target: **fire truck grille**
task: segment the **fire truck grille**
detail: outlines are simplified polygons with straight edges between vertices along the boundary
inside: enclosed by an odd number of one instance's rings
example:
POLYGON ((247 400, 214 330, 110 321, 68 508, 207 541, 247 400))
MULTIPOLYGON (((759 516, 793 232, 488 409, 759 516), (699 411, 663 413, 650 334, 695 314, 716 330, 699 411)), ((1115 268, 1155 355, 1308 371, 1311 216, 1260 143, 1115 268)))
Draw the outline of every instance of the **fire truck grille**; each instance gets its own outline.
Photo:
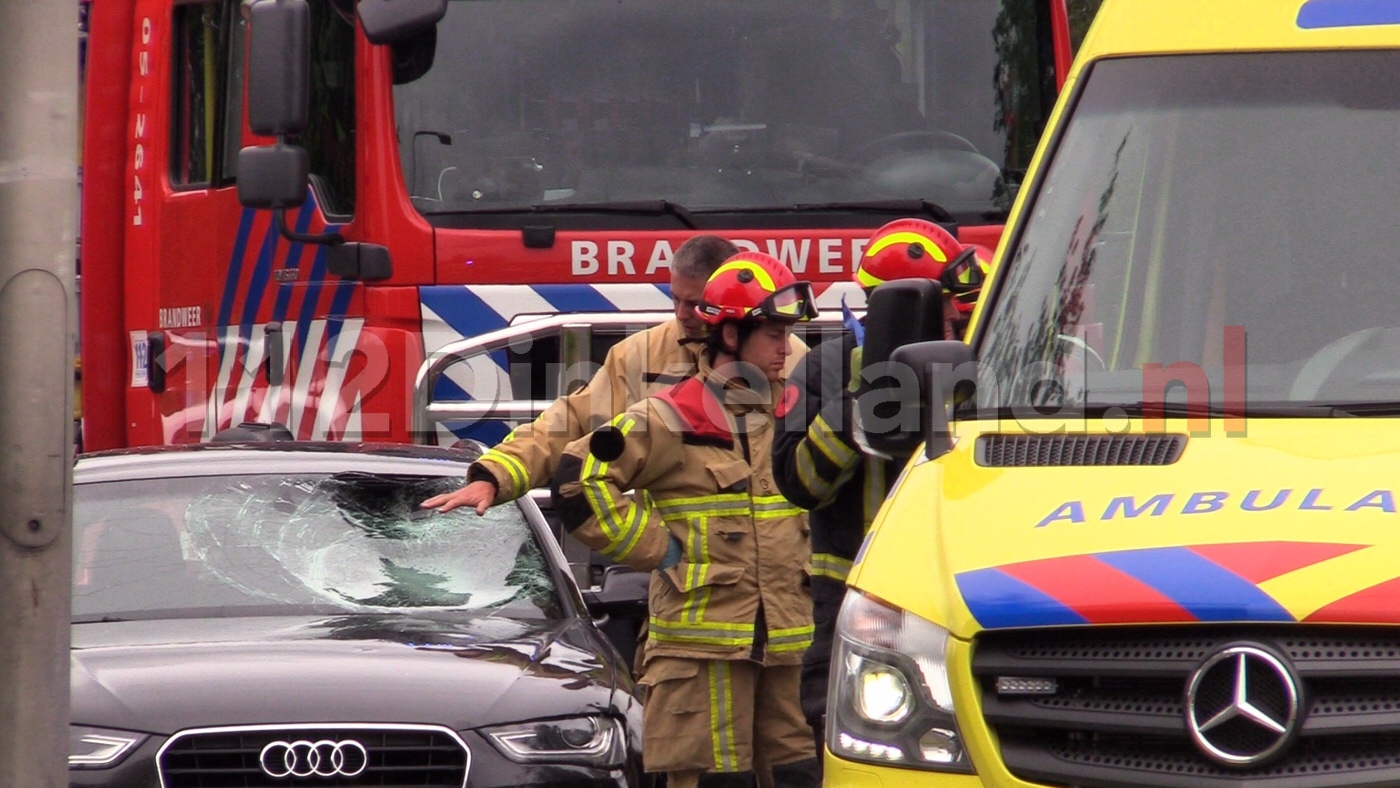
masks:
POLYGON ((164 748, 157 760, 164 788, 259 788, 297 784, 324 786, 464 788, 471 756, 458 738, 445 729, 366 726, 350 728, 207 729, 176 734, 164 748))
MULTIPOLYGON (((1151 786, 1158 788, 1218 787, 1301 788, 1400 784, 1400 630, 1291 627, 1194 627, 1017 630, 985 633, 975 643, 972 669, 981 691, 984 718, 997 735, 1004 764, 1017 778, 1046 785, 1104 788, 1151 786), (1279 656, 1296 672, 1300 693, 1298 730, 1275 754, 1250 765, 1228 765, 1208 755, 1187 730, 1187 688, 1195 671, 1222 648, 1248 645, 1279 656)), ((1257 752, 1266 747, 1253 730, 1223 725, 1214 731, 1212 743, 1230 751, 1257 752)))

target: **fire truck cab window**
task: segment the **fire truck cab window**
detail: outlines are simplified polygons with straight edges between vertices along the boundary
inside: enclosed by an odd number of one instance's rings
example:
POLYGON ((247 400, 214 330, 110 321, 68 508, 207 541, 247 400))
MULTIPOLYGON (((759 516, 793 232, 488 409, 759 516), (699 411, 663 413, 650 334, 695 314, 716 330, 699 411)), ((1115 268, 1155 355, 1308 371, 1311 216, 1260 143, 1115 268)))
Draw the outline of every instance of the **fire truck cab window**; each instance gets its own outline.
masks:
POLYGON ((345 3, 332 3, 327 0, 310 0, 311 16, 311 80, 309 124, 299 141, 308 151, 313 185, 324 212, 331 216, 347 217, 353 214, 355 207, 355 31, 353 15, 347 11, 345 3))
POLYGON ((172 91, 170 179, 175 188, 210 186, 214 173, 223 169, 217 161, 225 156, 219 139, 224 135, 223 120, 227 111, 223 100, 229 49, 230 3, 210 3, 177 4, 174 9, 173 26, 172 91))
POLYGON ((628 0, 453 0, 437 31, 438 45, 426 74, 393 88, 403 176, 415 205, 425 215, 499 212, 528 206, 669 200, 695 211, 724 212, 805 204, 929 198, 965 222, 1003 221, 1055 97, 1048 4, 1026 0, 692 0, 681 3, 628 0))

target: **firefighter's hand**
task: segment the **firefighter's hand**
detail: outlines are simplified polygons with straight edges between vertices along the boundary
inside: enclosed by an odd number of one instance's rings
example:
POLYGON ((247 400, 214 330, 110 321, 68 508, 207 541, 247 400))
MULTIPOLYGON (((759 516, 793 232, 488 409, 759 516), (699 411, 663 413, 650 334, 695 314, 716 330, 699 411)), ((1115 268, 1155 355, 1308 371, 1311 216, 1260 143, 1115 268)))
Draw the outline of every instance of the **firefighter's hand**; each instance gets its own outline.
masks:
POLYGON ((468 506, 474 508, 478 515, 484 515, 486 509, 492 505, 497 493, 497 486, 490 481, 480 480, 469 483, 455 491, 435 496, 426 500, 420 506, 424 508, 435 508, 440 512, 445 513, 459 507, 468 506))
POLYGON ((676 565, 680 562, 683 556, 682 543, 673 535, 669 535, 669 541, 668 548, 658 568, 660 570, 664 570, 676 565))

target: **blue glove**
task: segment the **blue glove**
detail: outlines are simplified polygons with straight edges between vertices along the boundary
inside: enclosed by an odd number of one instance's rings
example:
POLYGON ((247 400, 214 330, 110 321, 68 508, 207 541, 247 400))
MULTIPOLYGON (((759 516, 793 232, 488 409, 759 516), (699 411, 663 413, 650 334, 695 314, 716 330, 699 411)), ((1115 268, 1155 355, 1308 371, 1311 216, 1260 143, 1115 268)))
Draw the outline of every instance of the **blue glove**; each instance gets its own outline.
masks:
POLYGON ((865 330, 863 325, 853 312, 847 305, 845 295, 841 297, 841 306, 843 319, 842 321, 846 329, 852 332, 855 342, 858 347, 863 345, 864 336, 865 330))
POLYGON ((676 565, 683 559, 683 552, 682 543, 673 535, 669 535, 669 544, 666 552, 658 568, 660 570, 664 570, 676 565))

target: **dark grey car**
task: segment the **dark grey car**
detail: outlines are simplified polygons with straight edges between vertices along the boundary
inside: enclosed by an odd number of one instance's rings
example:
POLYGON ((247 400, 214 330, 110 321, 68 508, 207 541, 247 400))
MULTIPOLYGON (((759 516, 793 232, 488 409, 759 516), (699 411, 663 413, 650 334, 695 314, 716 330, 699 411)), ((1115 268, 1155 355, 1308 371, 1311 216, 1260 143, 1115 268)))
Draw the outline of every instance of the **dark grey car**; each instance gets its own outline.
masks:
POLYGON ((471 453, 433 447, 284 443, 163 448, 85 455, 76 462, 70 783, 75 786, 378 786, 631 785, 640 783, 640 708, 626 662, 599 632, 537 508, 528 501, 493 508, 483 518, 466 509, 446 514, 419 510, 418 501, 459 485, 471 453))

